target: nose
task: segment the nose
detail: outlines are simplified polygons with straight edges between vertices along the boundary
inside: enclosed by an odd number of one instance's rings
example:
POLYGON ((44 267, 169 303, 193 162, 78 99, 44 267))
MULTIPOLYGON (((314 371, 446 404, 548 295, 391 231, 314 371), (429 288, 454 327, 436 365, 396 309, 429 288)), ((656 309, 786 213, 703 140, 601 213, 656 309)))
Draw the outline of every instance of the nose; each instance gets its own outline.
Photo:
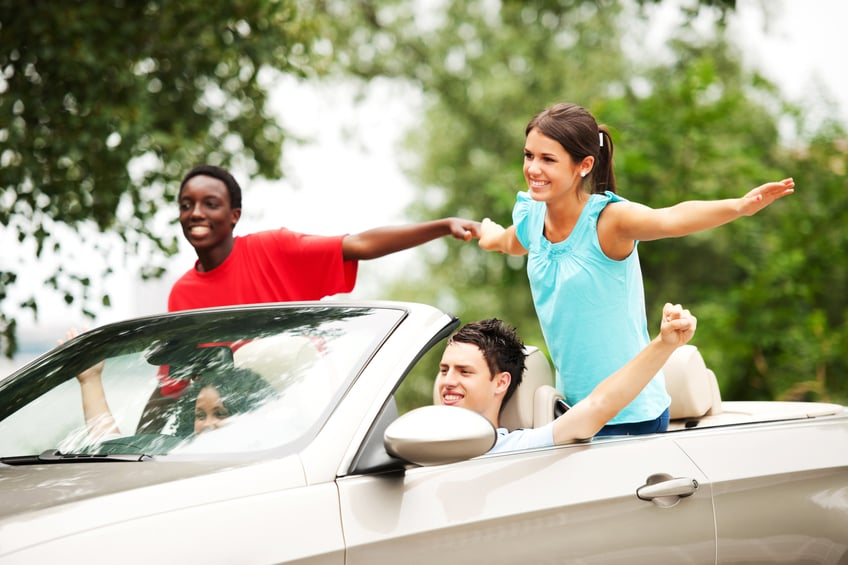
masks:
POLYGON ((208 430, 217 429, 221 424, 221 419, 213 416, 208 416, 200 422, 199 429, 198 433, 208 430))
POLYGON ((193 202, 188 211, 190 217, 203 217, 202 211, 202 207, 200 202, 193 202))
POLYGON ((540 168, 538 162, 535 158, 531 158, 526 160, 525 169, 527 172, 535 174, 540 172, 540 168))
POLYGON ((444 373, 440 373, 440 377, 443 385, 447 387, 452 387, 457 385, 456 371, 449 367, 444 373))

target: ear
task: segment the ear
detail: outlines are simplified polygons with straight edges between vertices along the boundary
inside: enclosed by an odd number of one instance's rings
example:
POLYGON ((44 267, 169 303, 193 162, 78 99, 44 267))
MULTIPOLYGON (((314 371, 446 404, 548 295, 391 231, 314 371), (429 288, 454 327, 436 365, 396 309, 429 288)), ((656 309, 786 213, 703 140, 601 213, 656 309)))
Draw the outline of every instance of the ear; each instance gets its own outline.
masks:
POLYGON ((592 170, 594 165, 595 158, 590 155, 584 158, 581 162, 578 168, 580 173, 583 177, 587 176, 592 170))
POLYGON ((511 382, 511 376, 509 372, 501 372, 496 375, 494 379, 495 385, 495 390, 496 394, 503 396, 506 392, 511 382))
POLYGON ((240 220, 241 212, 241 208, 236 208, 231 211, 232 226, 235 227, 239 220, 240 220))

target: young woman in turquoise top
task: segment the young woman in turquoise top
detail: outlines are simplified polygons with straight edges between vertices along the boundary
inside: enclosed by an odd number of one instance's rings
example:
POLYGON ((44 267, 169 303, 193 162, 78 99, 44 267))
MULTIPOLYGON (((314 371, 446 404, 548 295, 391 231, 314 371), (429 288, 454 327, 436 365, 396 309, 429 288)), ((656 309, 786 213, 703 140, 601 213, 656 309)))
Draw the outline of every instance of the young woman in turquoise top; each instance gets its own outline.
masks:
MULTIPOLYGON (((609 131, 583 107, 562 102, 540 112, 529 123, 525 130, 524 173, 528 191, 519 193, 513 212, 513 225, 506 229, 486 218, 483 222, 479 244, 483 249, 515 255, 528 255, 527 270, 535 307, 549 351, 557 370, 557 387, 572 404, 579 402, 607 375, 620 368, 649 342, 642 279, 637 250, 638 242, 685 235, 719 226, 743 216, 753 215, 776 200, 795 191, 793 178, 763 184, 739 198, 708 201, 686 201, 667 208, 655 209, 617 197, 613 163, 613 146, 609 131)), ((638 397, 603 429, 599 435, 651 433, 667 429, 669 398, 660 372, 638 397)))

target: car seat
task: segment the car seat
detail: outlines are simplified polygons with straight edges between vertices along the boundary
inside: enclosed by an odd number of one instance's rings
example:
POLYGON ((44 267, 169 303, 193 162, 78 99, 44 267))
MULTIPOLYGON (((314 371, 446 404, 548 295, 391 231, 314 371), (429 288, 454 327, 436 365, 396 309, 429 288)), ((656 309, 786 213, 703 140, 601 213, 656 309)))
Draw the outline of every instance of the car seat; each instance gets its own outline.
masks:
POLYGON ((671 356, 663 367, 667 391, 671 397, 670 414, 670 420, 696 419, 706 416, 719 414, 722 410, 721 396, 716 377, 713 371, 707 368, 704 360, 697 347, 691 344, 687 344, 678 348, 671 356))

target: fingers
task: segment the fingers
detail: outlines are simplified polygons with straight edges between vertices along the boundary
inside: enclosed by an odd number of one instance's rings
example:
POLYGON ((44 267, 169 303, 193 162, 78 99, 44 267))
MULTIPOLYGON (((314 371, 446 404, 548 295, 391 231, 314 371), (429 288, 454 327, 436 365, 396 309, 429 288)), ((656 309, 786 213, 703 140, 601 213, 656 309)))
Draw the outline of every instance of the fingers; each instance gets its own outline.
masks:
POLYGON ((681 305, 677 304, 665 303, 663 309, 663 317, 665 321, 670 321, 679 318, 680 314, 683 310, 681 305))
POLYGON ((793 194, 795 190, 794 178, 789 177, 780 181, 767 183, 753 189, 742 198, 742 208, 740 211, 742 215, 750 216, 756 213, 778 199, 793 194))
POLYGON ((57 339, 57 345, 62 345, 63 343, 72 339, 81 333, 80 331, 73 327, 70 327, 66 332, 64 340, 61 338, 57 339))
POLYGON ((665 303, 663 310, 663 319, 661 329, 661 333, 669 337, 663 339, 676 339, 677 343, 681 344, 689 341, 694 334, 697 324, 697 318, 691 314, 689 310, 684 308, 679 304, 665 303), (676 335, 676 338, 672 338, 671 335, 676 335))
POLYGON ((481 235, 481 223, 476 221, 464 220, 456 221, 451 225, 451 234, 457 239, 464 241, 469 241, 475 238, 479 239, 481 235))
POLYGON ((488 218, 484 218, 480 224, 481 232, 483 234, 494 234, 498 232, 503 230, 502 226, 488 218))

